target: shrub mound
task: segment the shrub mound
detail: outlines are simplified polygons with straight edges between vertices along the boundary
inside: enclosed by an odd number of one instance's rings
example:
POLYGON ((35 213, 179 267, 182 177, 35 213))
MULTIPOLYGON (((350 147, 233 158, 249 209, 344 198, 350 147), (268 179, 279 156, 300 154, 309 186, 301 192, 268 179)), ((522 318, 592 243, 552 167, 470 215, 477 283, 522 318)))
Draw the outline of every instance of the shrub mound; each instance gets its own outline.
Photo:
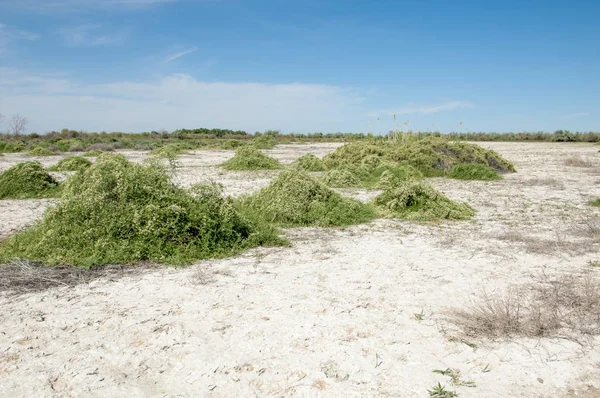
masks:
POLYGON ((21 152, 22 151, 26 149, 26 145, 22 142, 18 141, 0 141, 0 152, 13 153, 21 152))
POLYGON ((398 185, 408 180, 419 180, 423 178, 423 174, 416 168, 407 164, 393 165, 395 164, 385 164, 378 168, 373 172, 373 176, 378 178, 374 186, 379 189, 387 189, 398 185))
POLYGON ((461 163, 453 166, 450 170, 447 175, 450 178, 462 180, 483 180, 485 181, 498 180, 502 179, 502 175, 501 177, 496 170, 486 165, 478 164, 461 163))
POLYGON ((83 154, 82 156, 89 157, 97 157, 103 154, 104 152, 100 150, 92 150, 83 154))
POLYGON ((9 198, 18 199, 52 197, 59 195, 59 185, 57 181, 45 171, 41 163, 33 160, 28 162, 20 163, 3 172, 0 176, 0 199, 9 198))
POLYGON ((150 151, 150 154, 155 156, 167 158, 172 158, 178 155, 186 153, 193 148, 187 145, 176 143, 174 144, 168 144, 150 151))
POLYGON ((427 138, 396 143, 386 142, 357 142, 344 145, 332 153, 324 157, 323 161, 327 168, 335 168, 341 165, 356 165, 361 164, 374 165, 377 157, 381 161, 397 163, 406 163, 416 168, 426 176, 441 176, 455 164, 468 163, 480 164, 488 166, 499 172, 515 172, 514 166, 494 151, 485 149, 477 145, 463 142, 452 142, 443 138, 432 138, 427 138))
POLYGON ((242 200, 245 205, 254 210, 266 219, 284 226, 336 226, 356 224, 373 219, 374 213, 371 207, 353 199, 345 198, 311 177, 295 170, 287 170, 280 173, 271 184, 253 195, 242 200))
POLYGON ((324 184, 330 187, 343 188, 355 187, 359 187, 362 185, 360 179, 353 173, 347 169, 334 169, 327 172, 322 176, 322 180, 324 184))
POLYGON ((228 170, 250 170, 273 169, 279 169, 280 167, 279 161, 266 155, 256 148, 251 146, 243 146, 236 150, 234 157, 222 164, 222 167, 228 170))
POLYGON ((299 171, 309 171, 313 172, 320 171, 324 171, 325 168, 321 159, 313 154, 305 154, 299 158, 294 161, 291 165, 292 168, 299 171))
POLYGON ((171 264, 184 264, 199 259, 225 256, 259 244, 272 243, 281 243, 274 230, 265 223, 260 225, 241 216, 236 210, 231 199, 222 197, 219 188, 214 185, 196 186, 188 191, 173 185, 165 171, 157 166, 146 166, 130 162, 122 155, 104 154, 88 169, 71 177, 65 184, 63 196, 57 206, 48 210, 38 224, 5 240, 0 246, 0 262, 16 257, 56 265, 74 265, 86 267, 102 264, 118 264, 147 261, 171 264))
POLYGON ((374 204, 376 208, 383 216, 418 221, 426 221, 446 219, 454 219, 459 220, 471 218, 476 212, 467 203, 457 203, 452 201, 429 185, 419 181, 409 181, 404 184, 388 189, 374 199, 374 204))
POLYGON ((221 144, 220 149, 227 150, 235 149, 244 145, 244 144, 241 140, 230 139, 225 141, 221 144))
POLYGON ((45 156, 52 156, 56 155, 55 153, 45 148, 39 147, 35 147, 28 151, 28 156, 38 156, 36 157, 45 156))
POLYGON ((47 169, 53 171, 80 171, 84 170, 92 165, 90 161, 82 157, 78 156, 72 156, 60 160, 57 165, 56 165, 47 169))
POLYGON ((262 135, 253 139, 250 144, 252 146, 258 149, 272 149, 277 143, 275 139, 274 139, 270 136, 266 135, 262 135))

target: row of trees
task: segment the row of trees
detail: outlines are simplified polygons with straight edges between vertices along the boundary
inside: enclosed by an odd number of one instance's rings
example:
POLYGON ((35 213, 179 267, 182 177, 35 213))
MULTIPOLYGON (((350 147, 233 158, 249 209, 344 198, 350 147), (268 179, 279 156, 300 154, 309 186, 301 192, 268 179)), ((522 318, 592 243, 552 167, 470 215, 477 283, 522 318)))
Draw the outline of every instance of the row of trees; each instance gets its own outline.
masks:
MULTIPOLYGON (((14 135, 20 135, 26 132, 26 126, 28 122, 27 118, 23 117, 18 114, 14 114, 10 119, 9 124, 8 133, 14 135)), ((4 119, 4 115, 0 113, 0 124, 4 119)))

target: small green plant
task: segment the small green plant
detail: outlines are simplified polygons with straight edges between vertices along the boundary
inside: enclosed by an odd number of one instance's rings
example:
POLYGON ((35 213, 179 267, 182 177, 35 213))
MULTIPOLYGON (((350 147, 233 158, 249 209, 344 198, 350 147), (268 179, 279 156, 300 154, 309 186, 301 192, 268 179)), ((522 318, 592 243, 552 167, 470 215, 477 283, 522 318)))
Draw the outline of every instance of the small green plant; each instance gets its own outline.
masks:
POLYGON ((52 156, 56 155, 55 153, 47 149, 40 147, 35 147, 28 151, 28 156, 40 157, 45 156, 52 156))
POLYGON ((471 381, 466 381, 462 380, 460 370, 451 368, 448 368, 444 370, 433 370, 433 373, 435 373, 450 377, 451 383, 455 386, 477 387, 476 386, 475 382, 471 381))
POLYGON ((600 198, 598 198, 594 200, 587 203, 591 206, 600 207, 600 198))
POLYGON ((323 175, 321 179, 327 186, 332 187, 340 188, 359 187, 362 185, 360 179, 354 174, 350 171, 346 169, 334 169, 327 172, 323 175))
POLYGON ((104 154, 88 169, 69 178, 65 184, 60 202, 47 211, 39 223, 2 241, 0 245, 0 263, 17 258, 53 265, 72 265, 84 267, 105 264, 128 264, 143 261, 181 265, 200 259, 228 256, 258 245, 273 245, 285 243, 274 228, 262 219, 242 216, 237 210, 232 199, 223 197, 219 186, 214 184, 197 185, 188 190, 174 186, 165 170, 155 165, 147 166, 130 162, 122 155, 104 154))
POLYGON ((93 164, 88 160, 79 156, 72 156, 60 160, 57 165, 56 165, 47 169, 53 171, 82 171, 91 166, 93 164))
POLYGON ((425 319, 425 315, 423 310, 422 309, 420 313, 414 313, 414 316, 415 320, 419 321, 423 321, 425 319))
POLYGON ((489 363, 485 365, 486 366, 482 368, 482 373, 487 373, 491 372, 492 368, 491 370, 491 367, 489 363))
POLYGON ((429 394, 430 397, 441 398, 451 398, 458 397, 457 393, 454 391, 448 390, 442 385, 438 382, 439 383, 430 390, 427 390, 429 394))
POLYGON ((43 166, 38 161, 31 161, 29 162, 19 163, 0 174, 0 199, 11 198, 16 199, 53 197, 60 195, 60 191, 58 182, 44 170, 43 166))
POLYGON ((294 170, 287 170, 281 172, 270 185, 251 196, 242 199, 243 204, 261 214, 263 218, 283 226, 339 226, 355 224, 369 221, 375 217, 371 207, 356 200, 343 197, 320 182, 307 175, 294 170))
POLYGON ((279 169, 280 167, 279 161, 266 155, 256 148, 252 146, 243 146, 236 150, 234 157, 222 164, 222 167, 228 170, 244 170, 279 169))
POLYGON ((100 150, 92 150, 83 154, 83 156, 88 157, 96 157, 100 156, 104 152, 100 150))
POLYGON ((407 181, 406 183, 386 190, 374 199, 373 203, 380 214, 385 217, 391 217, 415 221, 427 221, 448 219, 462 220, 472 218, 475 212, 467 203, 457 203, 452 201, 429 185, 418 181, 407 181))
POLYGON ((450 170, 447 175, 449 178, 463 180, 483 180, 485 181, 498 180, 502 179, 502 176, 498 174, 496 170, 486 165, 480 164, 475 164, 463 163, 452 166, 450 170))
POLYGON ((292 168, 299 171, 311 172, 324 171, 325 169, 322 160, 313 154, 306 154, 295 160, 291 165, 292 168))
POLYGON ((588 265, 594 268, 599 268, 600 266, 600 261, 594 261, 590 260, 589 262, 588 260, 588 265))

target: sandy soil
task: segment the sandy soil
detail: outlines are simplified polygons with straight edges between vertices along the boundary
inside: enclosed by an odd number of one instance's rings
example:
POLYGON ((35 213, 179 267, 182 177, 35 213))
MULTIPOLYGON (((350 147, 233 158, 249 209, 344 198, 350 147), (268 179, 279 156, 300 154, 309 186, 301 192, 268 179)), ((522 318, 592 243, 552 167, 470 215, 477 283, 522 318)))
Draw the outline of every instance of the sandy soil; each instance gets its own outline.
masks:
MULTIPOLYGON (((484 290, 493 294, 512 284, 529 282, 542 272, 553 275, 592 269, 587 262, 600 260, 598 239, 587 232, 588 221, 600 215, 600 211, 585 204, 600 195, 600 161, 596 146, 584 144, 520 143, 482 143, 514 162, 518 172, 496 183, 434 179, 430 182, 453 199, 466 201, 479 211, 473 221, 421 224, 387 220, 341 229, 298 228, 286 230, 292 247, 255 249, 235 258, 200 262, 185 269, 162 268, 115 280, 97 279, 90 283, 18 295, 0 293, 0 396, 143 396, 160 397, 191 396, 225 397, 242 396, 365 396, 424 397, 438 381, 462 397, 600 397, 600 338, 577 342, 569 339, 516 339, 495 341, 482 338, 465 338, 448 319, 447 311, 467 305, 484 290), (431 371, 448 368, 460 369, 463 380, 475 381, 476 387, 452 386, 449 378, 431 371), (566 167, 564 161, 574 155, 593 161, 594 167, 566 167)), ((276 172, 225 172, 216 166, 233 155, 232 151, 198 151, 181 157, 174 180, 185 186, 211 178, 224 184, 226 193, 236 195, 252 192, 267 184, 276 172)), ((0 237, 35 222, 52 200, 4 201, 0 201, 0 237)), ((286 164, 307 152, 322 156, 335 148, 335 144, 281 146, 268 152, 286 164)), ((0 170, 26 158, 21 155, 0 156, 0 170)), ((361 190, 341 190, 345 194, 367 200, 374 194, 361 190)), ((124 153, 133 160, 142 160, 143 153, 124 153)), ((42 159, 48 166, 58 161, 59 157, 42 159)))

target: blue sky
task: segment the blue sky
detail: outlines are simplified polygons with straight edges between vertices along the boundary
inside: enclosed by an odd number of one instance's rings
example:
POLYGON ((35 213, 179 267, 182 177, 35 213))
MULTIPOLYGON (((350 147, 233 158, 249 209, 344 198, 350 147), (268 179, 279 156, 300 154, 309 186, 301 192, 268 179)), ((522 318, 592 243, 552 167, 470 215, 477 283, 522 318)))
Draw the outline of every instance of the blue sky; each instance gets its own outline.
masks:
POLYGON ((287 132, 340 131, 385 132, 396 127, 416 130, 477 131, 600 130, 600 1, 402 1, 144 0, 0 0, 0 112, 6 116, 0 129, 5 129, 9 115, 18 113, 29 118, 29 131, 43 132, 65 127, 90 131, 140 131, 183 128, 210 127, 254 130, 277 129, 287 132))

